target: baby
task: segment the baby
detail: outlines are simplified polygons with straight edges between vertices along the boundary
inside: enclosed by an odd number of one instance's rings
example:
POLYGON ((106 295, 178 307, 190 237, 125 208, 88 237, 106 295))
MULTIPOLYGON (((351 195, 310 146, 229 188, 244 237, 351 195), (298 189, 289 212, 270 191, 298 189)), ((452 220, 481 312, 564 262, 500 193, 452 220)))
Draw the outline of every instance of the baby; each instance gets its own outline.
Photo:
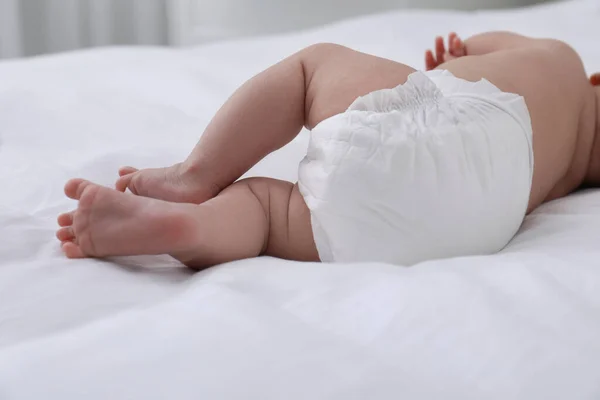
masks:
POLYGON ((169 254, 193 269, 263 255, 301 261, 382 261, 405 265, 434 258, 493 253, 505 246, 515 234, 526 215, 544 202, 563 197, 582 186, 600 184, 600 146, 596 141, 600 128, 600 75, 587 78, 580 58, 573 49, 560 41, 529 38, 504 31, 477 35, 463 41, 453 33, 449 35, 448 49, 438 36, 434 52, 426 52, 426 73, 406 65, 332 44, 315 44, 276 64, 248 81, 222 106, 185 162, 166 168, 138 170, 131 167, 121 168, 115 190, 76 178, 65 185, 66 196, 79 201, 77 210, 58 216, 58 237, 68 258, 169 254), (262 177, 237 180, 263 157, 290 142, 304 126, 312 132, 307 156, 300 166, 299 184, 262 177))

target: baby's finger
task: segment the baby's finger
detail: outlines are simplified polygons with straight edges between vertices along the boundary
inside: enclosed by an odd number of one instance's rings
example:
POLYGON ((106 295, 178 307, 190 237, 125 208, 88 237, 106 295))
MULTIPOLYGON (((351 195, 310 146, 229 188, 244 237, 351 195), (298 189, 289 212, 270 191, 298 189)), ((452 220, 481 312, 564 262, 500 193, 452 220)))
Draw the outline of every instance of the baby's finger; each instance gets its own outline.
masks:
POLYGON ((445 53, 444 56, 444 62, 448 62, 453 60, 457 58, 457 57, 454 56, 450 53, 445 53))
POLYGON ((425 62, 426 70, 428 71, 433 69, 437 66, 434 58, 433 53, 431 50, 427 50, 425 54, 425 62))
POLYGON ((457 57, 461 57, 466 55, 466 50, 464 44, 460 38, 459 37, 455 37, 452 43, 450 53, 451 51, 451 54, 457 57))
POLYGON ((444 53, 446 52, 444 43, 444 39, 440 36, 437 36, 435 40, 436 61, 437 63, 441 63, 443 61, 444 57, 444 53))
POLYGON ((452 50, 452 46, 457 35, 455 32, 450 32, 448 36, 448 51, 451 52, 452 50))

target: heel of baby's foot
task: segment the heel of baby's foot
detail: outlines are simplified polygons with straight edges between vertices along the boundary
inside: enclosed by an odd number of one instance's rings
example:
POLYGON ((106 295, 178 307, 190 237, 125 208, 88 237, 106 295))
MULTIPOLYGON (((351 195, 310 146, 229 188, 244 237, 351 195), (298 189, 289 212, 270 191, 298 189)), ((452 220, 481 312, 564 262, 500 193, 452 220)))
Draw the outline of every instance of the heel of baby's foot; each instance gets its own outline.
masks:
POLYGON ((201 222, 197 220, 196 211, 196 205, 186 204, 170 204, 170 208, 169 212, 161 213, 155 217, 155 222, 161 233, 164 241, 170 244, 171 252, 180 252, 192 249, 196 246, 199 241, 198 234, 198 224, 201 222))
POLYGON ((166 230, 171 232, 170 236, 176 243, 168 254, 192 270, 199 271, 205 269, 216 264, 211 258, 211 254, 214 249, 205 247, 210 241, 206 234, 209 234, 205 228, 211 222, 201 218, 198 207, 205 207, 201 205, 183 204, 176 204, 168 221, 165 221, 166 230))
POLYGON ((191 270, 198 272, 213 266, 208 264, 199 262, 198 255, 194 252, 174 252, 169 255, 185 266, 191 270))

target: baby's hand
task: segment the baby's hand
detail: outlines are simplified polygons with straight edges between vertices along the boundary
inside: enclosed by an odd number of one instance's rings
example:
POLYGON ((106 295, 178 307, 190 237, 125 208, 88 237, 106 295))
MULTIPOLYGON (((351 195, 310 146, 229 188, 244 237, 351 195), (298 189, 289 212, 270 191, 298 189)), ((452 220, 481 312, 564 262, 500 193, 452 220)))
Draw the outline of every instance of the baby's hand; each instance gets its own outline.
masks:
POLYGON ((466 48, 464 43, 456 33, 452 32, 448 35, 448 50, 445 48, 444 39, 440 36, 436 37, 435 42, 435 56, 432 50, 427 50, 425 54, 425 60, 426 70, 428 71, 433 69, 444 63, 466 55, 466 48))

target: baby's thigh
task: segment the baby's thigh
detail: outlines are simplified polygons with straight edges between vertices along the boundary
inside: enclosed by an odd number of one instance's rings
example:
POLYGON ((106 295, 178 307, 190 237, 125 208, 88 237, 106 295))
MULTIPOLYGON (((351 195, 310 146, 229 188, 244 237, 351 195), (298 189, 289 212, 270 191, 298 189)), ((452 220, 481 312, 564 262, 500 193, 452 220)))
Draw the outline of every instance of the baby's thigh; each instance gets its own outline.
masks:
POLYGON ((303 61, 307 83, 306 99, 307 111, 306 126, 312 128, 324 119, 343 112, 359 97, 380 89, 393 88, 406 82, 407 77, 416 70, 407 65, 383 58, 359 52, 342 46, 331 44, 319 44, 304 50, 303 61))
POLYGON ((266 248, 263 254, 275 257, 299 261, 320 261, 313 237, 309 210, 297 186, 290 182, 267 178, 250 178, 245 180, 249 187, 260 202, 269 222, 269 230, 266 248))

